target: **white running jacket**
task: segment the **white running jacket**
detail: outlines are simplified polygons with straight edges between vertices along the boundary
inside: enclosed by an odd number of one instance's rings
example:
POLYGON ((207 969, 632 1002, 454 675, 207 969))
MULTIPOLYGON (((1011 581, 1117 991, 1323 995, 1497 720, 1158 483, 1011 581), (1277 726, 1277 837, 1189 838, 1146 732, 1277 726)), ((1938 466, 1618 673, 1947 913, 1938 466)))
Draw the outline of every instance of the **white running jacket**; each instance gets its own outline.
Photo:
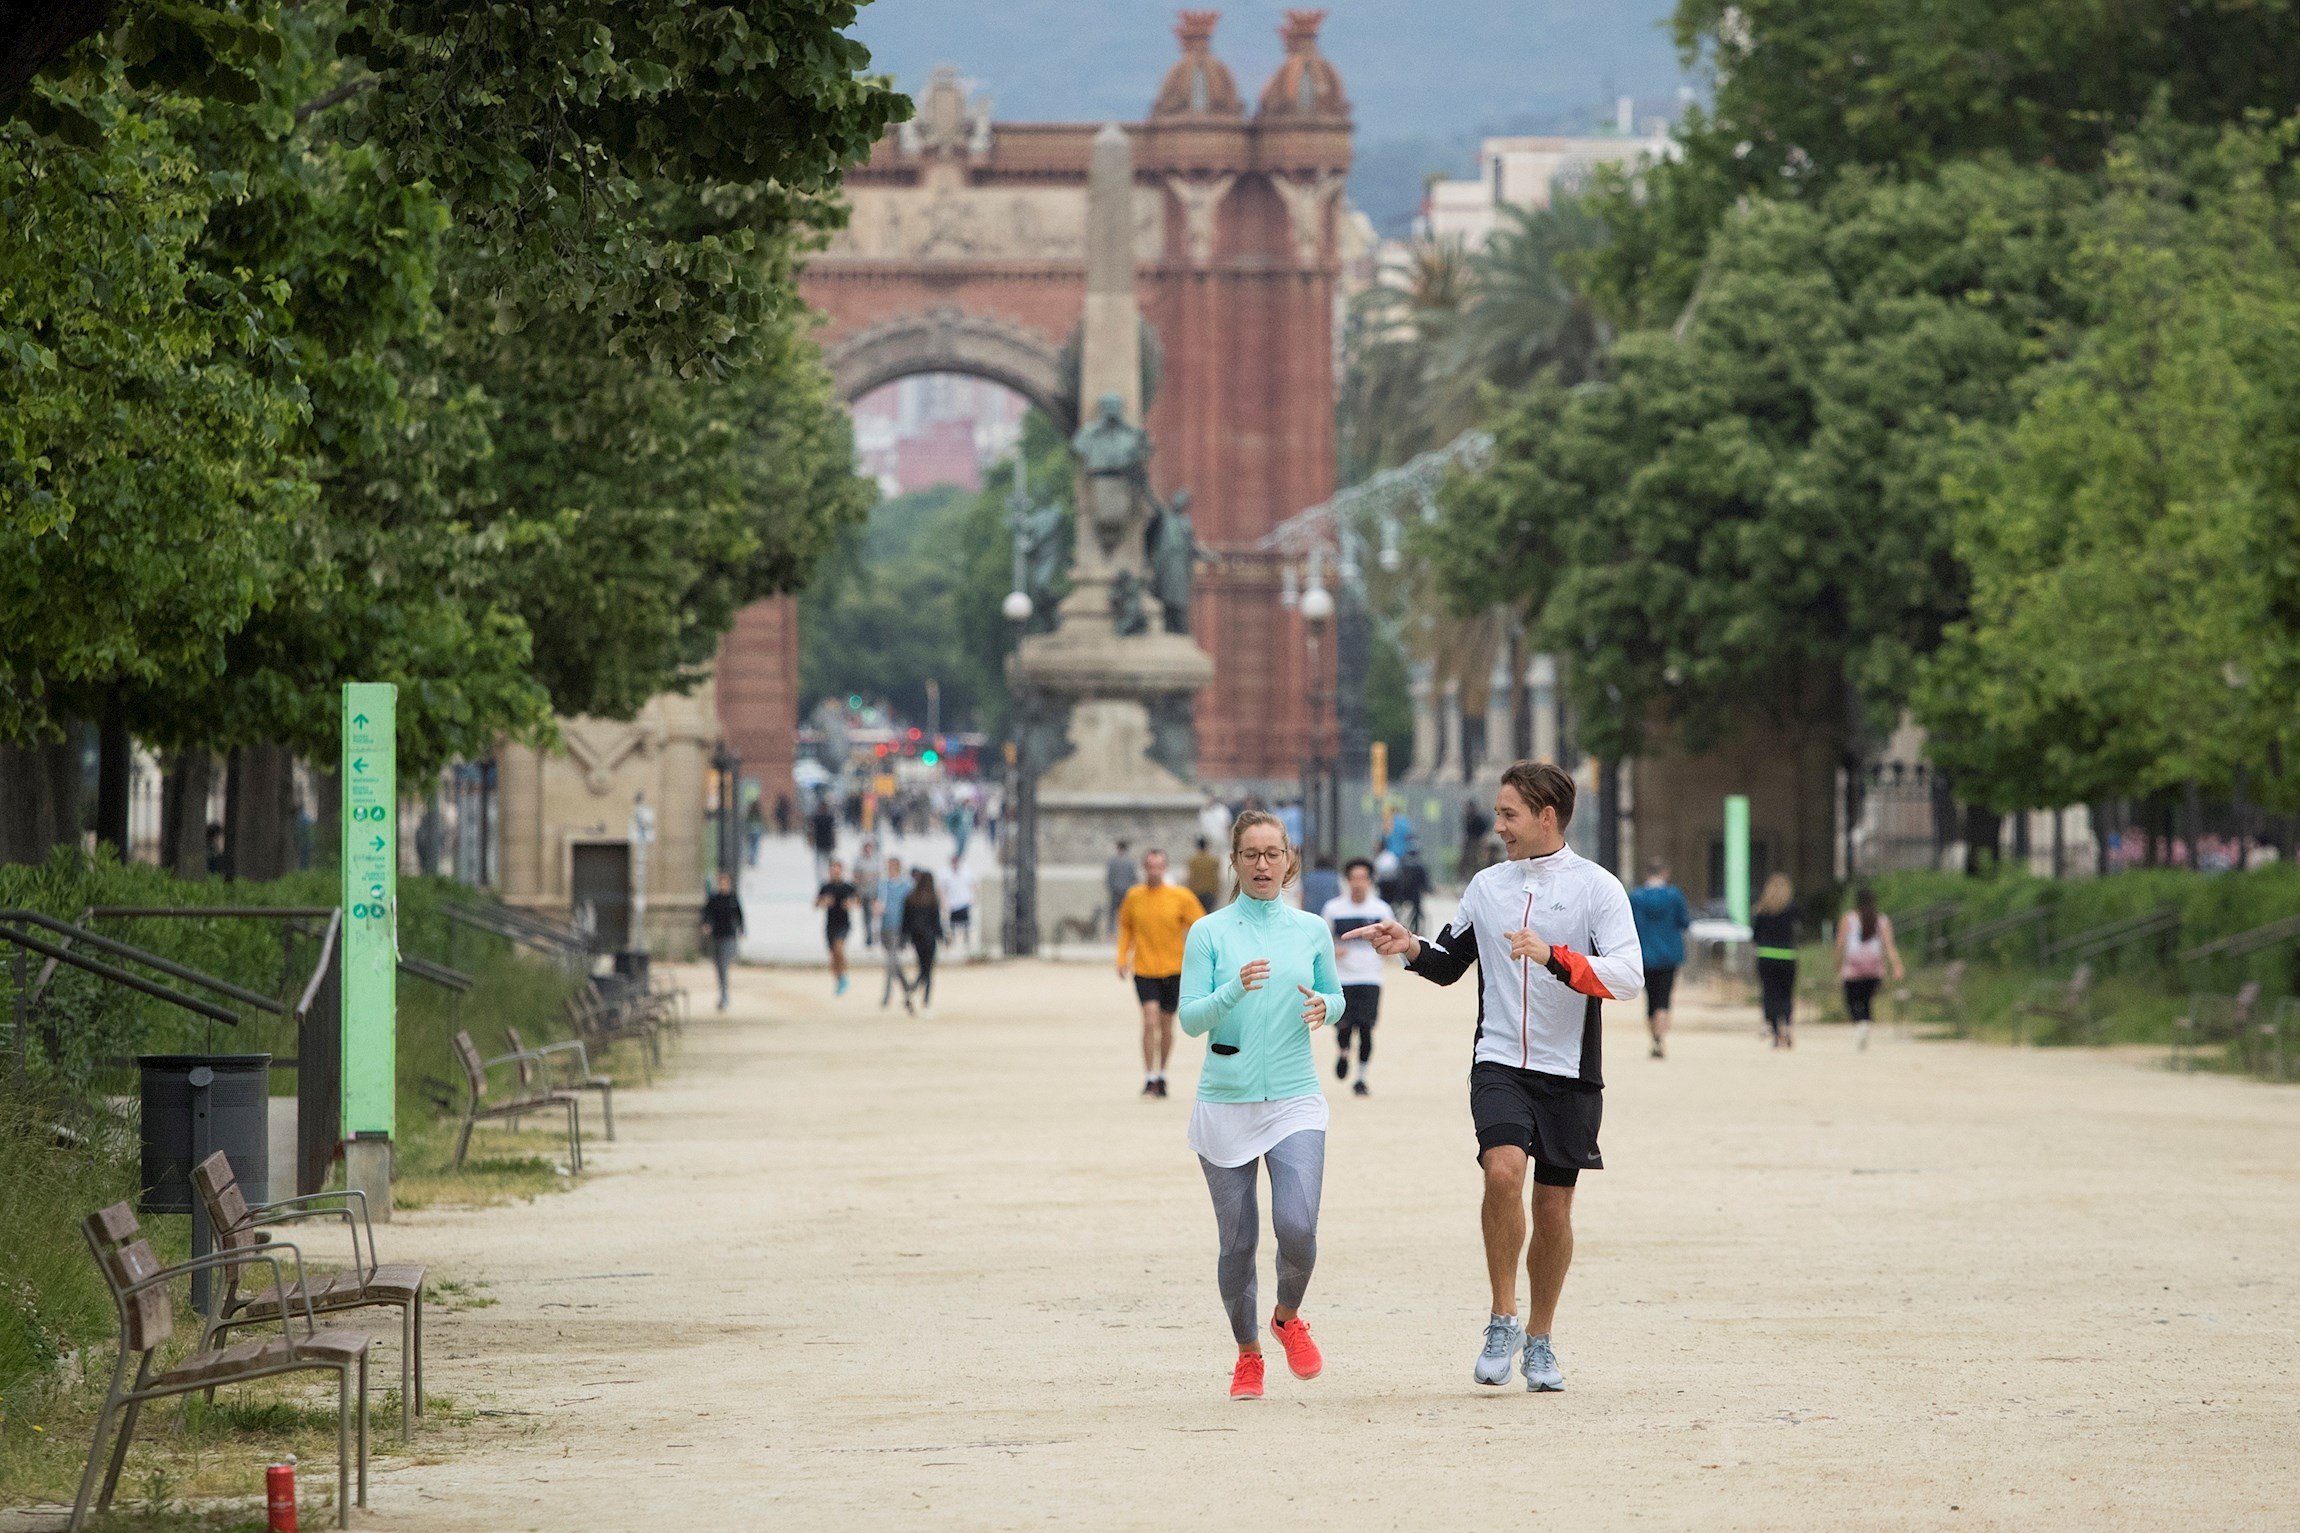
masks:
POLYGON ((1600 1002, 1635 998, 1644 986, 1644 966, 1629 899, 1617 877, 1566 846, 1550 856, 1493 864, 1476 875, 1463 893, 1457 913, 1435 939, 1426 939, 1408 970, 1440 984, 1452 984, 1475 962, 1481 969, 1479 1023, 1474 1058, 1602 1086, 1600 1002), (1552 947, 1546 967, 1510 956, 1508 932, 1530 928, 1552 947))

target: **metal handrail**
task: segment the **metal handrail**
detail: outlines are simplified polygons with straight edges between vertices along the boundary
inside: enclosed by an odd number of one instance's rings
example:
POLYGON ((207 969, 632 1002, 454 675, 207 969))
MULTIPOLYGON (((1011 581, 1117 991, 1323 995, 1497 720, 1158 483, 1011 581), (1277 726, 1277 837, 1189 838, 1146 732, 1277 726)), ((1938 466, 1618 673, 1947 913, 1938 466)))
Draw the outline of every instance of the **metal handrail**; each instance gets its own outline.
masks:
POLYGON ((559 956, 575 955, 592 956, 592 947, 567 932, 511 919, 495 909, 443 902, 440 909, 450 921, 559 956))
POLYGON ((30 909, 0 909, 0 922, 13 922, 37 926, 141 965, 241 1003, 282 1016, 287 1010, 279 1001, 174 962, 142 948, 104 936, 89 929, 30 909))
POLYGON ((469 992, 475 983, 474 977, 462 971, 414 955, 402 955, 396 962, 401 972, 448 990, 458 995, 469 992))
MULTIPOLYGON (((207 1019, 236 1026, 240 1020, 237 1014, 213 1003, 177 992, 125 969, 72 951, 63 945, 50 943, 0 923, 0 938, 53 961, 74 967, 174 1005, 207 1019)), ((0 912, 1 919, 15 912, 0 912)), ((80 931, 65 924, 68 931, 80 931)))
POLYGON ((2095 957, 2119 947, 2176 929, 2184 919, 2180 907, 2167 905, 2133 916, 2127 917, 2057 939, 2047 944, 2041 955, 2048 960, 2067 954, 2082 958, 2095 957))
POLYGON ((2183 963, 2213 957, 2242 957, 2300 936, 2300 915, 2294 915, 2188 949, 2178 956, 2183 963))
POLYGON ((1948 937, 1947 946, 1950 951, 1959 951, 1969 945, 1988 942, 2048 919, 2053 914, 2054 906, 2048 902, 2025 908, 1955 932, 1948 937))

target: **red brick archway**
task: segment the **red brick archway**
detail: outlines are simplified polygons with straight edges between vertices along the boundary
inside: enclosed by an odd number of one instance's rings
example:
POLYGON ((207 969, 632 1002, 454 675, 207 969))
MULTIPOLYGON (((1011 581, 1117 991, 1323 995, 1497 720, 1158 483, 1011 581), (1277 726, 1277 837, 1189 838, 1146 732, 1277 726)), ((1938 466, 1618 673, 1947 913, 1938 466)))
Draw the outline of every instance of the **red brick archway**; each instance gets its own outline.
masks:
MULTIPOLYGON (((1338 203, 1350 156, 1350 117, 1337 75, 1315 47, 1321 11, 1288 12, 1285 59, 1250 114, 1211 46, 1216 12, 1182 12, 1182 56, 1166 75, 1147 120, 1133 124, 1137 269, 1142 311, 1162 350, 1162 378, 1146 423, 1157 443, 1155 490, 1191 489, 1201 537, 1227 557, 1201 580, 1196 628, 1217 669, 1197 708, 1201 775, 1218 782, 1293 778, 1309 748, 1309 676, 1299 620, 1279 602, 1278 568, 1252 545, 1287 516, 1325 499, 1333 489, 1338 203)), ((888 136, 847 180, 851 221, 805 269, 800 290, 826 320, 820 338, 844 398, 911 373, 954 370, 992 379, 1061 414, 1071 406, 1061 358, 1083 310, 1087 155, 1096 124, 995 123, 948 71, 937 71, 913 120, 888 136)), ((796 624, 787 600, 747 609, 721 652, 719 706, 729 738, 773 793, 787 780, 796 704, 796 624)))

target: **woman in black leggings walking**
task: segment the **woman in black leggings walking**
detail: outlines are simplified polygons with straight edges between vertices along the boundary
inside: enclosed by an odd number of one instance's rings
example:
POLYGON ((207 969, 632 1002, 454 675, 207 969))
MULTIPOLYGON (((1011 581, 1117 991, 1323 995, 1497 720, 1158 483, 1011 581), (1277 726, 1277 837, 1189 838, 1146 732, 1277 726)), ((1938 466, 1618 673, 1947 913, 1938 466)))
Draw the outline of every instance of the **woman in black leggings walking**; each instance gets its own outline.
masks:
POLYGON ((1797 937, 1793 887, 1787 875, 1775 872, 1767 881, 1753 915, 1752 936, 1764 1015, 1774 1048, 1793 1048, 1792 1026, 1794 993, 1797 970, 1797 937))
POLYGON ((912 988, 919 998, 922 1011, 931 1017, 934 960, 943 932, 942 911, 932 872, 922 867, 913 870, 913 885, 904 903, 901 918, 901 934, 911 945, 917 958, 917 975, 912 988))

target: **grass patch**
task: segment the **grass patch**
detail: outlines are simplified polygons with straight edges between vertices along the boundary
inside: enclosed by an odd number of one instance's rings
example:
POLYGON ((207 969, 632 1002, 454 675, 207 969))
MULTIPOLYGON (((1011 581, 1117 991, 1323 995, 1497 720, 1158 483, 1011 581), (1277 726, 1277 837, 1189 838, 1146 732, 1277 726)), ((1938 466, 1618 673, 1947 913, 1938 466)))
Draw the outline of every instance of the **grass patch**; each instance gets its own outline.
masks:
MULTIPOLYGON (((72 1499, 117 1344, 114 1306, 79 1231, 87 1213, 138 1193, 134 1072, 106 1062, 144 1052, 219 1050, 297 1054, 293 1023, 252 1013, 236 1028, 216 1027, 68 968, 60 972, 30 1032, 27 1071, 0 1057, 0 1505, 72 1499)), ((536 1046, 571 1035, 563 1002, 578 978, 499 939, 450 926, 442 902, 486 898, 442 879, 402 880, 401 948, 470 973, 474 988, 460 998, 404 974, 398 984, 397 1208, 481 1207, 529 1200, 570 1186, 556 1114, 481 1126, 461 1169, 452 1160, 467 1090, 453 1035, 467 1029, 484 1057, 507 1053, 507 1024, 536 1046)), ((120 1486, 111 1527, 214 1529, 262 1526, 262 1469, 291 1451, 304 1460, 308 1526, 331 1519, 335 1441, 330 1384, 311 1374, 246 1385, 184 1411, 180 1433, 174 1401, 149 1407, 120 1486)), ((0 905, 32 907, 71 920, 91 905, 328 905, 336 901, 332 873, 317 870, 267 884, 183 883, 153 869, 65 852, 38 868, 0 867, 0 905)), ((266 995, 299 996, 316 946, 262 920, 108 921, 106 932, 266 995)), ((371 1365, 371 1456, 397 1453, 396 1333, 356 1313, 331 1322, 372 1330, 386 1341, 371 1365)), ((478 1418, 433 1399, 414 1446, 428 1458, 478 1418)), ((473 1309, 493 1303, 480 1283, 434 1274, 427 1300, 438 1310, 473 1309)), ((155 1216, 144 1227, 163 1262, 187 1253, 189 1219, 155 1216)), ((635 1086, 645 1078, 636 1042, 590 1059, 591 1069, 635 1086)), ((316 1269, 348 1253, 313 1229, 297 1236, 316 1269)), ((186 1284, 177 1285, 179 1350, 197 1338, 186 1284)), ((13 968, 0 961, 0 1026, 14 1013, 13 968)), ((517 1087, 512 1070, 490 1075, 496 1100, 517 1087)), ((584 1100, 586 1138, 598 1137, 597 1101, 584 1100)), ((293 1071, 273 1074, 274 1095, 293 1095, 293 1071)))

